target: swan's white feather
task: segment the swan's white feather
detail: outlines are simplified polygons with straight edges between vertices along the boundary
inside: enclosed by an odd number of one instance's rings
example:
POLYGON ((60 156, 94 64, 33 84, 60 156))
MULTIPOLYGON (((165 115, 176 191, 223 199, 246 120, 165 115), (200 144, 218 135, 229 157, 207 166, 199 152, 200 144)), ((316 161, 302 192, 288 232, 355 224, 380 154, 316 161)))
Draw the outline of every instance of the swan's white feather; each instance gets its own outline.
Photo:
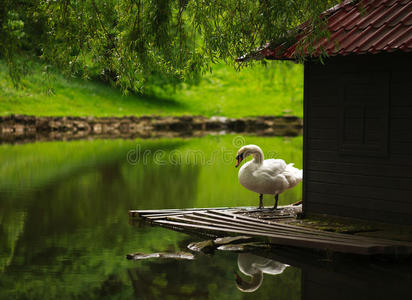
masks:
POLYGON ((263 281, 263 274, 278 275, 284 272, 288 265, 269 259, 250 254, 245 253, 241 253, 238 257, 238 267, 241 272, 245 275, 251 277, 250 283, 241 279, 237 284, 238 289, 244 292, 253 292, 257 290, 261 285, 263 281))
POLYGON ((277 275, 282 273, 289 265, 285 264, 269 259, 255 255, 247 253, 241 253, 238 257, 238 267, 241 272, 246 275, 252 275, 259 272, 262 272, 266 274, 277 275))

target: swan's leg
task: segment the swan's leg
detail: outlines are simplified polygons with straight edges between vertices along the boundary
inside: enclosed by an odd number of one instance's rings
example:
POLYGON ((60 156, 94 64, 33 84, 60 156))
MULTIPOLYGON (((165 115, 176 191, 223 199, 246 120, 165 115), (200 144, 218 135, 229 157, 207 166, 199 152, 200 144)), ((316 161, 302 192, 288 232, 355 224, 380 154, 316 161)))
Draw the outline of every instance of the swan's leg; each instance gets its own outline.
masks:
POLYGON ((259 205, 258 209, 262 209, 263 207, 263 194, 259 194, 259 205))
POLYGON ((273 208, 275 211, 277 208, 279 195, 277 193, 275 196, 275 204, 273 208))

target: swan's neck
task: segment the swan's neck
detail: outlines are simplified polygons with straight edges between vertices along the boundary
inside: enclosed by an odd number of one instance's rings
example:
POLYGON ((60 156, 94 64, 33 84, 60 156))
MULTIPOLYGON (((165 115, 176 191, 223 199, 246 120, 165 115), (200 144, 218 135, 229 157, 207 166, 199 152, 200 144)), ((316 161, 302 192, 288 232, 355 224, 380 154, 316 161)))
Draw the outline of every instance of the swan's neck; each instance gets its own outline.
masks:
POLYGON ((259 271, 253 274, 249 275, 251 277, 251 281, 241 280, 241 281, 237 283, 238 289, 244 292, 252 292, 257 290, 261 285, 263 281, 263 272, 259 270, 259 271))
POLYGON ((253 160, 254 163, 258 164, 262 164, 264 160, 264 155, 261 149, 256 149, 251 153, 254 159, 253 160))

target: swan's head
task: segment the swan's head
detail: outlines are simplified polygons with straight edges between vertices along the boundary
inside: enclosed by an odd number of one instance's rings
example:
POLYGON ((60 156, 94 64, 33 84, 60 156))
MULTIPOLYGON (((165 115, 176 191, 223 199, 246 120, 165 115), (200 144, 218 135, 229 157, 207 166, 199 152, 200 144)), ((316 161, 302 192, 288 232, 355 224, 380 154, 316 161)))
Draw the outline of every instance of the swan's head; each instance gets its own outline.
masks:
POLYGON ((238 167, 243 160, 250 155, 254 155, 255 157, 259 156, 259 160, 263 160, 263 153, 261 149, 256 145, 251 145, 246 145, 242 147, 238 150, 236 158, 237 162, 235 166, 236 167, 238 167))

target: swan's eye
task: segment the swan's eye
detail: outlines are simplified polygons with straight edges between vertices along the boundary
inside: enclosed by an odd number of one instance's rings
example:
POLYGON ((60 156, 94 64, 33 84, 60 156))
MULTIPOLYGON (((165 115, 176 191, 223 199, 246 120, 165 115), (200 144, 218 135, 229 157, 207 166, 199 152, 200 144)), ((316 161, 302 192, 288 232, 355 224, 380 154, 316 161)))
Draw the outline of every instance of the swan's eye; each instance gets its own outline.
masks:
POLYGON ((242 153, 236 156, 236 160, 240 160, 239 159, 243 160, 243 154, 245 153, 242 153))

